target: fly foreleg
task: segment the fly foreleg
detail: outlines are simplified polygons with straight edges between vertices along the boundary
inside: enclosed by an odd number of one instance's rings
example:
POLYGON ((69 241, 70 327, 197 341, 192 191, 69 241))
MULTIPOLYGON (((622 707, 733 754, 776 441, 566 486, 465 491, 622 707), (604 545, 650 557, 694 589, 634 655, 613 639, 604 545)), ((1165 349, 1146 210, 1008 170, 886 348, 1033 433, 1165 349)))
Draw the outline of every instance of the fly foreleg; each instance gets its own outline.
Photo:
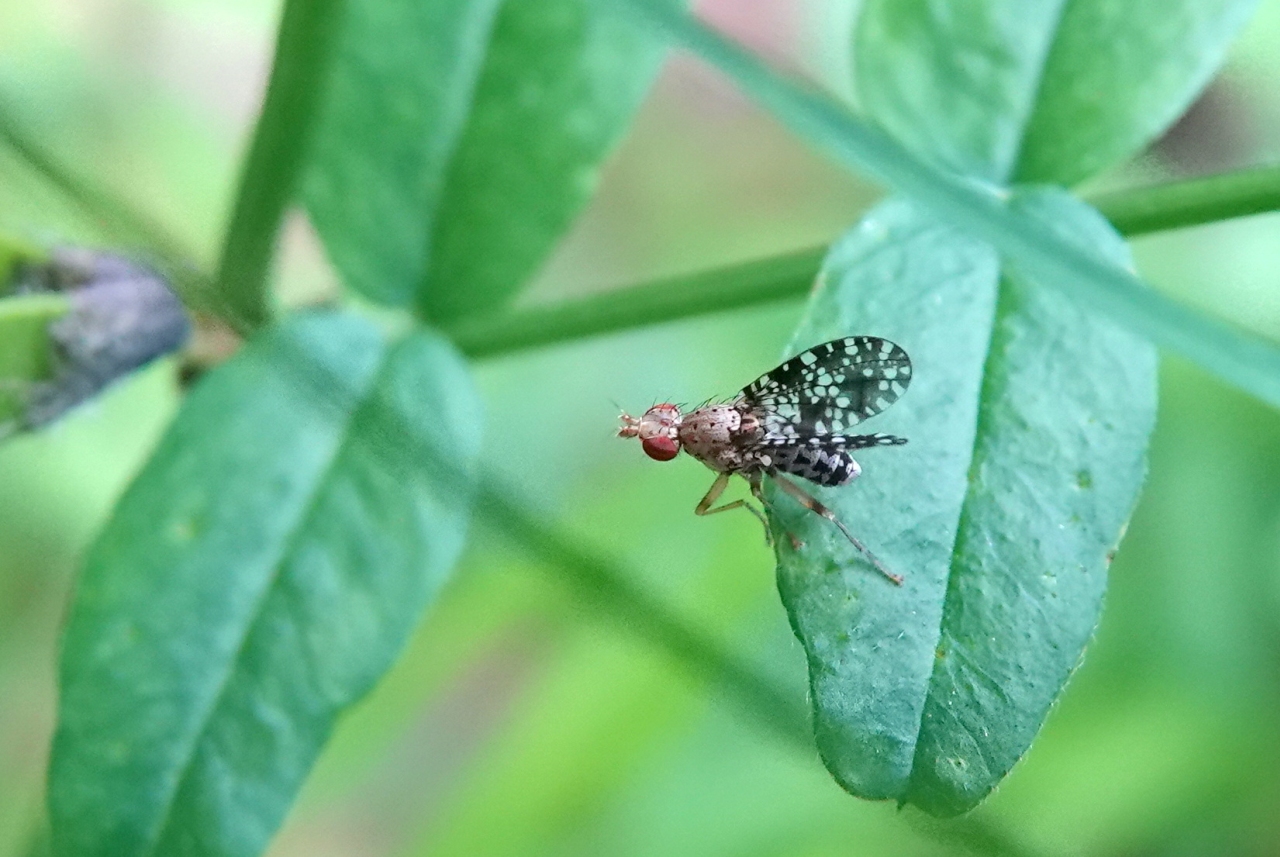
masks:
MULTIPOLYGON (((731 477, 731 473, 720 473, 711 487, 695 509, 695 515, 704 516, 738 508, 744 508, 753 514, 763 525, 767 544, 772 545, 772 541, 767 522, 762 513, 744 499, 736 500, 714 508, 711 507, 721 495, 727 486, 731 477)), ((753 494, 762 500, 758 491, 758 479, 752 483, 753 494)))

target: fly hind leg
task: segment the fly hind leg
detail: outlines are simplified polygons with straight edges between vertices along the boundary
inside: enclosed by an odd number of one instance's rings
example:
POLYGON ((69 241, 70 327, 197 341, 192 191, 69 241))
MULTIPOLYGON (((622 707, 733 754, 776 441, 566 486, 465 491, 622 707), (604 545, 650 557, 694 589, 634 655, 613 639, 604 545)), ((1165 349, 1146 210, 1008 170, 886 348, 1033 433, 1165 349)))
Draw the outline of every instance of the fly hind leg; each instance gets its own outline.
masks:
MULTIPOLYGON (((695 509, 695 515, 704 516, 739 508, 744 508, 753 514, 761 523, 764 528, 766 543, 771 546, 772 540, 767 522, 762 513, 744 499, 737 500, 712 508, 712 504, 716 502, 727 486, 731 476, 729 473, 720 473, 711 487, 695 509)), ((752 484, 753 494, 763 502, 762 498, 758 491, 758 476, 752 484)))
POLYGON ((902 577, 888 570, 874 554, 858 539, 851 533, 833 512, 798 486, 778 474, 770 474, 776 483, 786 492, 796 499, 806 508, 833 523, 841 532, 870 562, 877 570, 896 585, 901 585, 903 581, 902 577))

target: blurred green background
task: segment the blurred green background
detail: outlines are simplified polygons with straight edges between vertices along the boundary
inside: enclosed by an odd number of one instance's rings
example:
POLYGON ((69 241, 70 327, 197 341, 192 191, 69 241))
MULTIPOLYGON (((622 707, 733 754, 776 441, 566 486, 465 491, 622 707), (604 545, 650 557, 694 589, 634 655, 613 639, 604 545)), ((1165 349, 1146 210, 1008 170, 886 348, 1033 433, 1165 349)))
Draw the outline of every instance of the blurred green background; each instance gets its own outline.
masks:
MULTIPOLYGON (((810 752, 799 752, 626 628, 577 601, 553 569, 530 563, 513 547, 479 529, 456 578, 391 674, 343 724, 269 853, 273 855, 780 854, 1280 854, 1280 415, 1174 359, 1166 360, 1148 486, 1115 566, 1104 620, 1085 662, 1025 760, 971 820, 949 825, 843 794, 810 752)), ((690 460, 661 468, 612 436, 616 403, 632 409, 732 392, 775 363, 801 308, 784 303, 487 361, 476 367, 488 403, 487 463, 588 545, 617 559, 638 582, 802 696, 804 664, 773 587, 771 559, 750 516, 692 516, 711 475, 690 460)), ((123 195, 179 235, 199 261, 212 263, 269 61, 277 4, 263 0, 8 0, 0 6, 0 103, 63 161, 123 195)), ((675 56, 609 166, 597 197, 522 300, 532 303, 821 243, 851 225, 880 191, 818 158, 704 67, 675 56)), ((54 712, 56 640, 79 556, 178 405, 173 365, 157 365, 46 433, 0 445, 0 855, 27 853, 41 820, 43 772, 54 712)), ((1280 160, 1280 0, 1265 0, 1216 83, 1154 150, 1097 183, 1109 188, 1280 160)), ((1139 239, 1134 245, 1143 275, 1173 295, 1280 339, 1280 214, 1139 239)), ((700 13, 766 55, 845 91, 848 2, 700 2, 700 13)), ((0 230, 46 242, 100 240, 99 226, 0 146, 0 230)), ((280 291, 298 301, 336 286, 302 217, 290 220, 280 256, 280 291)))

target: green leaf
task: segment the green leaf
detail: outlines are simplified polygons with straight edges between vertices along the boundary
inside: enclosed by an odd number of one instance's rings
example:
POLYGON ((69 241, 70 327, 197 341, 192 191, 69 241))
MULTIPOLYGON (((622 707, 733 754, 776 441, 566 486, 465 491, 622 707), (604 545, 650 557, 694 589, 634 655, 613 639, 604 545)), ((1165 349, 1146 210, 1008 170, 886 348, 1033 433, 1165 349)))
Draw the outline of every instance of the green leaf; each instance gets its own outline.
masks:
POLYGON ((591 0, 448 0, 432 3, 386 3, 379 0, 353 0, 306 191, 308 207, 332 258, 348 284, 376 302, 416 306, 430 319, 448 320, 500 306, 529 278, 594 189, 599 164, 620 136, 649 85, 663 53, 661 45, 597 9, 591 0))
POLYGON ((453 565, 463 545, 471 495, 464 473, 478 454, 479 414, 468 371, 443 339, 423 331, 388 346, 368 323, 340 315, 318 315, 269 331, 199 383, 146 468, 126 493, 86 561, 62 647, 59 720, 51 760, 49 802, 56 852, 65 855, 257 855, 278 825, 339 714, 362 696, 390 664, 453 565))
MULTIPOLYGON (((1151 346, 1058 292, 1032 286, 1001 271, 994 250, 897 199, 881 205, 833 249, 790 352, 855 332, 884 336, 904 346, 914 361, 913 384, 901 401, 868 428, 909 436, 907 447, 869 450, 861 457, 865 475, 847 488, 824 491, 821 498, 889 567, 905 576, 904 587, 893 587, 827 522, 771 489, 780 593, 808 657, 816 734, 822 758, 838 781, 857 796, 908 801, 935 815, 953 815, 974 807, 1023 754, 1079 659, 1099 617, 1109 560, 1142 484, 1146 443, 1155 415, 1155 357, 1151 346)), ((1023 191, 1013 200, 1016 208, 1118 264, 1127 261, 1123 244, 1097 213, 1059 192, 1023 191)))
POLYGON ((54 345, 49 332, 49 324, 65 315, 69 309, 68 297, 58 294, 26 294, 0 297, 0 437, 23 416, 31 385, 48 379, 52 374, 54 362, 54 345))
POLYGON ((854 32, 855 78, 859 100, 868 114, 900 140, 949 169, 999 183, 1041 181, 1072 184, 1142 150, 1188 107, 1222 62, 1230 42, 1257 5, 1256 0, 1176 0, 1164 3, 1128 3, 1109 0, 961 0, 945 3, 866 0, 854 32))

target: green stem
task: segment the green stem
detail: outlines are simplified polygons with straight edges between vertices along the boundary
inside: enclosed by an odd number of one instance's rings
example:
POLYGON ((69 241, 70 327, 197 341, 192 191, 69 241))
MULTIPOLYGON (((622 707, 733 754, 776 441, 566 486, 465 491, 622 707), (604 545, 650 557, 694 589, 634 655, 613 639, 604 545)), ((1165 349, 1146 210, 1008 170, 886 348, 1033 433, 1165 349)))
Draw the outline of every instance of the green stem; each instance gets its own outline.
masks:
POLYGON ((470 356, 488 356, 682 318, 797 297, 809 289, 827 248, 817 247, 788 254, 660 280, 577 299, 561 301, 548 306, 508 311, 457 326, 450 332, 458 346, 470 356))
MULTIPOLYGON (((782 255, 658 280, 582 298, 561 301, 548 306, 511 310, 459 325, 450 331, 457 345, 471 357, 485 357, 680 319, 800 297, 809 291, 827 250, 826 244, 782 255)), ((1280 166, 1270 166, 1107 193, 1089 199, 1123 234, 1131 237, 1271 211, 1280 210, 1280 166)))
POLYGON ((608 560, 579 546, 577 538, 559 532, 527 510, 529 506, 513 501, 511 490, 486 479, 481 484, 474 501, 477 516, 544 564, 548 571, 560 579, 580 602, 591 608, 591 615, 609 619, 612 626, 626 629, 665 651, 696 675, 717 685, 742 702, 747 711, 778 736, 812 754, 814 741, 799 696, 787 693, 746 663, 691 627, 641 587, 632 582, 626 573, 608 560))
POLYGON ((1171 182, 1138 189, 1117 191, 1095 196, 1089 201, 1104 214, 1121 233, 1131 237, 1155 232, 1182 228, 1280 210, 1280 164, 1171 182))
POLYGON ((0 139, 36 173, 77 205, 113 239, 123 243, 140 245, 170 260, 184 260, 192 258, 192 254, 174 235, 117 194, 78 175, 65 164, 60 162, 30 136, 9 112, 0 107, 0 139))
POLYGON ((268 278, 278 233, 288 205, 292 201, 320 104, 330 61, 334 53, 344 14, 344 0, 287 0, 278 33, 275 58, 261 113, 242 172, 239 190, 225 238, 216 284, 236 323, 259 326, 269 318, 268 278))

